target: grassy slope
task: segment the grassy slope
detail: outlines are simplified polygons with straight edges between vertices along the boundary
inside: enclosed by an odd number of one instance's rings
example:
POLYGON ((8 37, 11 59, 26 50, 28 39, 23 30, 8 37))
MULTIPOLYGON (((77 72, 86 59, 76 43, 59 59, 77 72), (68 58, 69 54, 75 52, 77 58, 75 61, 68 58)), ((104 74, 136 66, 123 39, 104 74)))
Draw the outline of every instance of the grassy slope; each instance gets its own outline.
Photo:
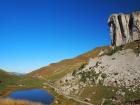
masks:
MULTIPOLYGON (((13 91, 15 91, 21 89, 36 88, 41 88, 41 89, 43 88, 43 84, 42 83, 46 82, 42 80, 40 80, 40 79, 25 75, 26 76, 19 77, 12 75, 9 74, 3 70, 0 70, 0 81, 1 79, 2 83, 0 83, 0 97, 6 96, 13 91), (21 84, 24 86, 19 86, 21 84)), ((66 99, 62 96, 56 93, 52 88, 48 87, 46 87, 46 90, 50 92, 54 97, 55 95, 55 100, 56 100, 60 103, 55 104, 54 102, 53 105, 82 105, 78 103, 77 103, 72 100, 66 99)), ((0 99, 0 105, 21 105, 21 103, 25 105, 39 105, 41 104, 36 104, 35 102, 35 104, 31 102, 31 103, 26 101, 10 100, 4 99, 0 99)))
MULTIPOLYGON (((87 97, 91 99, 91 102, 95 104, 96 105, 100 105, 103 99, 106 98, 104 99, 109 99, 114 96, 115 96, 116 92, 118 89, 122 89, 125 94, 124 100, 127 102, 130 101, 140 99, 140 92, 139 88, 136 92, 129 91, 124 87, 113 87, 107 86, 97 85, 93 85, 93 87, 88 87, 84 88, 83 92, 82 93, 81 95, 80 93, 80 97, 84 98, 87 97), (94 95, 91 93, 95 93, 94 95)), ((128 44, 121 46, 115 48, 115 50, 113 50, 109 48, 106 50, 108 50, 105 54, 109 56, 110 56, 117 52, 118 51, 124 50, 127 49, 131 49, 135 52, 136 56, 139 56, 140 52, 140 42, 138 41, 136 42, 128 43, 128 44)), ((113 105, 111 104, 106 104, 109 105, 113 105)), ((104 55, 103 53, 102 57, 104 55)))
POLYGON ((1 90, 7 87, 7 85, 10 85, 15 82, 18 78, 17 76, 11 75, 6 72, 5 71, 0 69, 0 82, 1 80, 0 86, 0 90, 1 90))
POLYGON ((21 77, 13 75, 12 75, 8 73, 3 70, 0 70, 0 81, 2 81, 0 84, 0 96, 4 96, 8 95, 11 91, 13 91, 17 89, 32 88, 37 87, 41 87, 41 86, 44 81, 40 80, 36 78, 34 78, 27 76, 19 76, 21 77))
POLYGON ((88 59, 91 57, 95 57, 99 54, 102 49, 105 49, 109 47, 106 46, 104 47, 99 47, 95 49, 84 54, 72 59, 68 59, 61 61, 57 63, 51 64, 48 66, 44 67, 32 72, 32 73, 29 74, 32 75, 41 75, 51 80, 57 80, 59 79, 68 73, 79 68, 81 65, 87 63, 88 59))
POLYGON ((104 98, 108 99, 112 97, 115 93, 117 88, 112 87, 108 86, 97 85, 93 85, 93 87, 88 87, 84 88, 84 89, 81 95, 79 96, 83 98, 87 97, 91 99, 91 102, 95 104, 96 105, 100 105, 103 99, 104 98), (112 91, 113 90, 115 91, 112 91))

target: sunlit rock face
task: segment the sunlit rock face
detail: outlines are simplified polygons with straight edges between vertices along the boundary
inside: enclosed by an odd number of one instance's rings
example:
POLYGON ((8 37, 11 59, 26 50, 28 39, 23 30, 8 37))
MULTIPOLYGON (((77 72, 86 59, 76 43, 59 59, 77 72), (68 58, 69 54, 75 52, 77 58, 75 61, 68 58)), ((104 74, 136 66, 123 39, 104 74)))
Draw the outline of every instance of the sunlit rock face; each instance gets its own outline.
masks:
POLYGON ((130 14, 122 14, 124 13, 117 14, 113 14, 109 17, 108 22, 108 24, 110 28, 110 32, 112 41, 112 45, 115 46, 120 46, 130 42, 132 42, 140 39, 140 11, 135 11, 137 12, 134 12, 130 14))

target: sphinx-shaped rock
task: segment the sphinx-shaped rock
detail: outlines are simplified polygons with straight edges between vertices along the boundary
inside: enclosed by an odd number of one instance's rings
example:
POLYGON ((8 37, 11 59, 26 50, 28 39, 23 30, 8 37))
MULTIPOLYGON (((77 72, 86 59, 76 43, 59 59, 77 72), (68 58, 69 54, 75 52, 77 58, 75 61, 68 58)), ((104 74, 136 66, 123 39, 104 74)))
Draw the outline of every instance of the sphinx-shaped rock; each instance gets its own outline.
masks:
POLYGON ((120 46, 125 44, 131 42, 138 40, 140 40, 140 11, 136 11, 138 12, 134 12, 131 14, 122 14, 124 13, 117 14, 113 14, 109 17, 108 22, 108 24, 110 28, 110 32, 112 41, 112 45, 115 46, 120 46))

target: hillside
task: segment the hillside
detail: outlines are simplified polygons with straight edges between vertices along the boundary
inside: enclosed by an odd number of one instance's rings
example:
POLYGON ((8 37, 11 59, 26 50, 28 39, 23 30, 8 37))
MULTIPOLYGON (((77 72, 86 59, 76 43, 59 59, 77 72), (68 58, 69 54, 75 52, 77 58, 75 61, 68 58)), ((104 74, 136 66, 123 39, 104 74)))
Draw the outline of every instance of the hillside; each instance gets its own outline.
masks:
POLYGON ((112 101, 112 97, 116 97, 114 98, 118 101, 116 102, 121 102, 121 99, 125 100, 122 102, 134 101, 132 100, 140 99, 140 92, 139 94, 140 86, 140 70, 139 72, 140 64, 140 52, 139 41, 135 41, 124 45, 122 46, 115 47, 115 48, 107 46, 105 47, 101 47, 79 56, 73 59, 65 60, 62 61, 55 64, 52 64, 46 67, 40 69, 31 73, 32 75, 37 76, 42 76, 48 79, 49 82, 54 86, 59 89, 59 93, 77 98, 82 100, 89 99, 89 102, 93 103, 96 105, 100 105, 104 100, 105 98, 105 103, 113 102, 112 101))
POLYGON ((6 71, 1 69, 0 72, 0 98, 1 96, 5 96, 7 95, 11 92, 18 89, 23 89, 36 87, 40 87, 42 85, 43 81, 38 79, 39 78, 34 78, 29 76, 23 75, 18 76, 13 74, 13 73, 6 72, 6 71), (39 82, 36 82, 37 81, 39 82))
POLYGON ((97 56, 100 52, 100 51, 110 47, 106 46, 103 46, 105 47, 99 47, 82 55, 79 56, 72 59, 68 59, 61 61, 57 63, 50 64, 50 65, 39 69, 34 71, 29 74, 30 75, 38 76, 41 75, 48 79, 53 80, 57 80, 61 78, 67 74, 68 73, 74 70, 79 68, 83 65, 87 64, 87 63, 89 59, 90 58, 92 57, 93 58, 97 56))
POLYGON ((87 65, 86 65, 82 68, 73 71, 73 72, 69 73, 59 80, 54 84, 54 86, 58 87, 61 93, 72 96, 76 98, 79 98, 83 100, 85 99, 89 99, 91 103, 93 103, 96 105, 100 105, 103 101, 105 99, 107 103, 108 101, 112 101, 112 97, 115 97, 116 103, 117 105, 122 101, 121 99, 125 100, 122 102, 126 103, 133 100, 140 99, 140 69, 139 71, 140 65, 140 53, 139 42, 133 42, 131 43, 130 43, 120 47, 116 47, 116 48, 111 50, 111 48, 109 49, 102 50, 99 54, 99 55, 94 58, 90 58, 87 65))
POLYGON ((16 83, 16 82, 18 79, 18 77, 14 75, 12 75, 9 73, 1 69, 0 70, 0 91, 1 89, 0 96, 2 94, 2 90, 6 88, 8 86, 12 84, 16 83))
POLYGON ((7 77, 11 75, 7 72, 1 69, 0 70, 0 78, 7 77))

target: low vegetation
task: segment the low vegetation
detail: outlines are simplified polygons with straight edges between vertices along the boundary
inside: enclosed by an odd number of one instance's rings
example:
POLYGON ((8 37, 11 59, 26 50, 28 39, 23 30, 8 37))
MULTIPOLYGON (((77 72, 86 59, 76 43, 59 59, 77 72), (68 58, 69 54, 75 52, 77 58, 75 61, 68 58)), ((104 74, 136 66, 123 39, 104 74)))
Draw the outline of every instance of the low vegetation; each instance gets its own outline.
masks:
POLYGON ((104 99, 109 99, 114 95, 117 90, 117 88, 109 86, 95 85, 91 86, 93 87, 89 87, 89 86, 84 88, 84 89, 81 95, 80 96, 84 98, 87 97, 91 99, 91 103, 95 104, 96 105, 101 105, 103 99, 106 98, 104 99), (113 90, 115 91, 112 91, 113 90))
POLYGON ((107 55, 110 56, 117 52, 122 50, 123 46, 117 46, 119 47, 112 48, 108 48, 103 55, 107 55))
POLYGON ((81 76, 81 81, 85 83, 86 82, 90 80, 93 82, 91 83, 95 83, 95 82, 98 78, 101 73, 97 73, 93 70, 89 71, 85 72, 85 71, 79 73, 81 76))
POLYGON ((32 102, 23 100, 19 100, 7 99, 0 99, 0 105, 44 105, 40 103, 38 103, 32 102))
POLYGON ((140 41, 134 41, 136 42, 132 42, 121 46, 113 47, 115 48, 108 47, 104 53, 104 54, 101 55, 106 55, 110 56, 119 51, 127 49, 133 49, 133 50, 138 57, 140 53, 140 41))
MULTIPOLYGON (((70 99, 64 98, 64 96, 60 95, 59 94, 55 92, 55 90, 48 86, 45 86, 45 88, 42 87, 44 86, 43 83, 47 82, 44 80, 42 80, 36 77, 28 76, 29 75, 19 77, 11 75, 9 75, 6 71, 5 73, 2 69, 2 71, 0 71, 0 78, 1 82, 0 83, 0 97, 3 97, 8 95, 13 91, 19 90, 22 89, 36 88, 45 89, 55 97, 55 100, 53 104, 51 105, 79 105, 78 103, 70 99)), ((0 101, 0 105, 43 105, 39 103, 37 103, 27 101, 17 100, 7 99, 1 98, 0 101)))
POLYGON ((51 64, 50 65, 39 69, 34 71, 28 75, 41 75, 46 78, 53 81, 58 80, 63 77, 68 73, 73 72, 75 70, 82 69, 85 65, 88 62, 89 58, 93 58, 97 56, 100 52, 100 51, 105 49, 109 47, 107 46, 103 46, 105 47, 100 47, 96 48, 93 50, 81 55, 76 57, 72 59, 68 59, 61 61, 57 63, 51 64))

